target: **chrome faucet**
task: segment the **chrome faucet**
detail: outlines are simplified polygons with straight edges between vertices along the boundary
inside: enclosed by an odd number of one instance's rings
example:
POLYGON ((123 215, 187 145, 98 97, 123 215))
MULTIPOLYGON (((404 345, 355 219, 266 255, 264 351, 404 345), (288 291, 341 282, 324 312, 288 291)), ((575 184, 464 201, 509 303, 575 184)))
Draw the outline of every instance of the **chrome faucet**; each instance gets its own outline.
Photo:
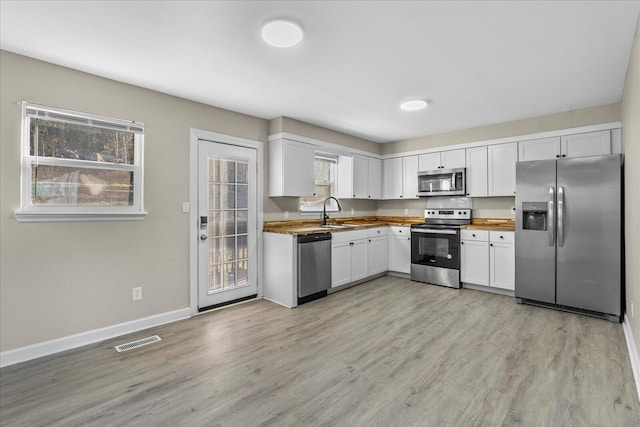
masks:
POLYGON ((331 199, 335 200, 338 206, 338 210, 342 212, 342 207, 339 200, 335 197, 331 196, 326 198, 323 204, 322 225, 327 225, 327 221, 329 217, 326 213, 326 205, 327 201, 331 199))

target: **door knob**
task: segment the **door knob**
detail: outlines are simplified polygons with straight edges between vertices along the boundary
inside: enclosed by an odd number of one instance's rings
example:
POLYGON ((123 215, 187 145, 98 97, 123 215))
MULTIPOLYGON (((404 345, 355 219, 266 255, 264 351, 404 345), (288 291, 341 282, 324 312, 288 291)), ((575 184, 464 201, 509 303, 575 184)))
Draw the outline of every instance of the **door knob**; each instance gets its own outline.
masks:
POLYGON ((208 236, 205 234, 201 234, 200 239, 200 240, 204 241, 208 239, 208 236))

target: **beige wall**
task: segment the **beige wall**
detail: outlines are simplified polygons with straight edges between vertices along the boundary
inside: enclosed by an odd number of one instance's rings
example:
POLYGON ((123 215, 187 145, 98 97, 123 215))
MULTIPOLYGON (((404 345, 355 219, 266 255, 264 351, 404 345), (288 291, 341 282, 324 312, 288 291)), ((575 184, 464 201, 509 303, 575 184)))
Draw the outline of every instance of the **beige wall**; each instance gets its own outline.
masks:
POLYGON ((340 145, 376 154, 381 154, 381 144, 377 143, 354 136, 299 121, 286 117, 279 117, 270 122, 269 134, 274 134, 283 132, 315 139, 340 145))
POLYGON ((525 135, 540 132, 550 131, 595 124, 620 121, 620 103, 601 106, 561 113, 486 126, 468 129, 442 134, 431 135, 393 142, 382 145, 382 154, 389 154, 477 141, 481 141, 514 136, 525 135))
POLYGON ((625 210, 626 264, 626 309, 629 321, 634 334, 636 348, 640 349, 640 262, 640 223, 638 219, 640 215, 640 37, 640 20, 632 49, 631 58, 624 89, 621 111, 622 115, 622 149, 625 156, 625 210), (631 300, 634 305, 634 316, 631 318, 631 300))
POLYGON ((0 55, 1 191, 0 224, 1 232, 0 347, 3 351, 183 308, 189 305, 189 267, 188 215, 181 212, 181 205, 189 196, 189 127, 261 141, 267 141, 268 121, 208 106, 109 80, 2 51, 0 55), (143 122, 145 126, 145 207, 149 214, 145 221, 77 223, 17 223, 12 214, 19 207, 21 107, 16 103, 21 100, 51 106, 143 122), (131 296, 133 286, 143 286, 143 300, 133 303, 131 296))

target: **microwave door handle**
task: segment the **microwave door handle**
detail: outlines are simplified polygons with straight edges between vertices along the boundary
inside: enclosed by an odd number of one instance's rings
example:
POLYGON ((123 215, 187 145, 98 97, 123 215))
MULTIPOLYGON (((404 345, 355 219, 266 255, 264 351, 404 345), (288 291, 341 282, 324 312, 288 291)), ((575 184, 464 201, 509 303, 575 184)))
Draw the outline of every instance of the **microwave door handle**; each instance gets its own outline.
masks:
POLYGON ((553 186, 549 188, 549 197, 547 209, 548 218, 548 222, 547 226, 548 228, 549 246, 553 246, 555 243, 555 232, 556 228, 555 223, 555 189, 553 186))
POLYGON ((558 198, 557 205, 558 213, 557 211, 558 235, 557 239, 559 247, 563 247, 564 243, 564 224, 565 220, 564 207, 565 203, 564 202, 564 189, 561 185, 558 188, 558 198))

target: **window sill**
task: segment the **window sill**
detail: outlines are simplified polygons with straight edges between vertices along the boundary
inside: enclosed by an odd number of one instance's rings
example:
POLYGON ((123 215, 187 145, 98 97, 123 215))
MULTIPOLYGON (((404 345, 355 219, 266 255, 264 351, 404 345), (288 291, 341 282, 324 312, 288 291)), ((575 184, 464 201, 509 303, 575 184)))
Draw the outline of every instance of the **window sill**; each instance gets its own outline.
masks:
POLYGON ((38 222, 83 222, 106 221, 137 221, 144 220, 148 213, 146 212, 127 212, 123 213, 103 212, 98 213, 90 212, 41 212, 19 211, 14 212, 17 222, 33 223, 38 222))

